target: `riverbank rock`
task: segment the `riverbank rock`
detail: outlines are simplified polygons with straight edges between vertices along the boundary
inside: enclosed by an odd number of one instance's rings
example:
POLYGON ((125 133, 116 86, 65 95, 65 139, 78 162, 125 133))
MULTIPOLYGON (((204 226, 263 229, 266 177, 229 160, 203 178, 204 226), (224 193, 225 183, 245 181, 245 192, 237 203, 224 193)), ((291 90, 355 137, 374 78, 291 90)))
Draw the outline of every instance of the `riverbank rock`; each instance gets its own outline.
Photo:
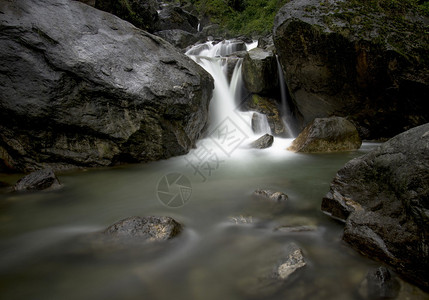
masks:
POLYGON ((302 131, 299 135, 292 143, 288 150, 298 152, 305 152, 309 153, 318 152, 330 152, 354 150, 360 148, 362 142, 355 127, 351 122, 344 118, 338 117, 332 117, 328 118, 317 118, 302 131))
POLYGON ((273 143, 274 139, 274 137, 273 136, 269 134, 266 134, 256 140, 250 144, 250 148, 263 149, 271 147, 273 143))
POLYGON ((147 33, 116 17, 76 1, 58 0, 31 0, 14 2, 2 1, 0 5, 1 40, 0 53, 0 157, 9 168, 22 171, 39 169, 49 166, 55 169, 106 166, 124 162, 137 162, 157 160, 187 153, 195 144, 207 122, 208 108, 212 93, 213 83, 211 76, 194 62, 162 39, 147 33))
POLYGON ((331 184, 330 191, 322 201, 322 210, 333 217, 346 222, 343 239, 356 249, 370 257, 379 259, 391 265, 399 273, 421 286, 429 288, 429 217, 428 213, 429 203, 429 124, 425 124, 398 135, 374 150, 365 155, 352 160, 339 170, 331 184))
POLYGON ((288 200, 288 196, 285 194, 281 192, 276 192, 271 190, 261 189, 257 189, 259 190, 255 190, 253 194, 260 197, 271 200, 277 202, 283 202, 288 200))
POLYGON ((155 30, 158 19, 158 14, 157 10, 159 6, 158 2, 155 0, 147 0, 143 1, 139 0, 123 0, 119 1, 115 0, 95 0, 95 6, 96 8, 113 14, 124 20, 128 21, 137 27, 144 30, 151 32, 155 30))
POLYGON ((263 95, 269 95, 278 92, 278 72, 276 58, 272 51, 266 50, 259 48, 255 48, 247 52, 247 53, 243 61, 242 70, 243 80, 246 87, 250 92, 263 95))
POLYGON ((34 191, 51 189, 55 189, 60 187, 61 185, 58 179, 54 173, 52 169, 43 169, 31 173, 20 179, 14 186, 14 191, 34 191))
POLYGON ((130 217, 122 220, 108 227, 103 233, 107 236, 116 239, 123 240, 132 239, 130 240, 157 241, 164 241, 175 237, 183 230, 183 226, 172 218, 170 217, 154 217, 156 216, 141 217, 135 216, 137 217, 130 217))
POLYGON ((314 119, 334 115, 347 117, 355 123, 362 138, 369 139, 384 137, 391 137, 410 128, 429 122, 429 111, 426 107, 429 93, 429 36, 427 32, 428 18, 421 16, 417 10, 409 6, 409 2, 391 6, 387 1, 377 2, 328 0, 321 5, 319 0, 289 1, 276 15, 273 38, 283 70, 292 101, 303 117, 299 119, 302 129, 314 119))

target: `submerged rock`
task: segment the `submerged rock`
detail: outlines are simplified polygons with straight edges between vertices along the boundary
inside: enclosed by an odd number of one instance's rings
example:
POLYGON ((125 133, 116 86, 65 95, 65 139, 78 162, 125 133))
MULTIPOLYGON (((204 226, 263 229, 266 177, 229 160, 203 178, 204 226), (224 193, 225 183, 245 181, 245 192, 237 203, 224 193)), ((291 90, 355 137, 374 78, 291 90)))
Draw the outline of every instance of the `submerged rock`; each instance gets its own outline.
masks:
POLYGON ((382 299, 394 299, 398 296, 400 288, 400 283, 391 273, 386 267, 381 266, 377 268, 369 271, 366 277, 362 283, 359 289, 359 293, 363 299, 373 300, 382 299))
POLYGON ((252 269, 251 274, 241 274, 244 276, 237 281, 241 284, 240 288, 244 294, 252 299, 262 299, 269 298, 281 291, 284 286, 291 284, 297 279, 298 279, 303 268, 307 265, 302 250, 294 243, 290 243, 274 252, 268 248, 261 251, 263 255, 254 259, 261 265, 255 264, 255 269, 252 269))
POLYGON ((31 173, 20 179, 14 186, 14 191, 35 191, 40 190, 55 189, 60 187, 61 185, 58 179, 54 173, 52 169, 43 169, 31 173))
POLYGON ((122 220, 108 227, 104 232, 105 235, 109 237, 121 240, 125 240, 162 241, 173 238, 179 234, 182 230, 183 226, 172 218, 170 217, 159 217, 149 216, 147 217, 130 217, 122 220))
POLYGON ((269 134, 266 134, 264 135, 253 142, 250 145, 251 148, 262 149, 268 148, 272 146, 274 139, 274 137, 273 136, 269 134))
POLYGON ((0 1, 0 39, 0 108, 0 158, 8 167, 22 171, 40 169, 48 166, 56 169, 82 167, 108 166, 117 163, 151 161, 187 153, 193 146, 207 123, 208 107, 212 95, 213 81, 210 75, 194 62, 162 39, 147 33, 116 17, 76 1, 60 0, 29 0, 25 1, 0 1))
POLYGON ((254 191, 254 195, 258 196, 277 202, 283 202, 288 200, 288 196, 285 194, 281 192, 277 192, 270 190, 259 189, 254 191))
POLYGON ((322 202, 322 211, 346 222, 343 239, 356 249, 370 257, 380 259, 393 267, 396 271, 415 283, 425 287, 429 287, 429 219, 428 211, 429 205, 429 123, 405 132, 393 138, 367 154, 352 160, 339 170, 331 184, 330 191, 324 198, 322 202))
POLYGON ((357 126, 362 138, 369 139, 384 137, 391 137, 412 127, 429 122, 429 111, 427 107, 427 98, 429 94, 429 36, 427 32, 428 19, 421 15, 414 4, 404 3, 400 5, 374 4, 375 2, 359 0, 355 1, 329 0, 322 3, 318 0, 290 1, 281 8, 277 14, 274 22, 273 37, 292 101, 303 118, 297 118, 303 128, 316 118, 334 115, 350 118, 357 126))
POLYGON ((331 117, 329 118, 317 118, 302 131, 299 135, 292 143, 288 150, 299 152, 329 152, 353 150, 360 148, 362 142, 355 127, 351 122, 344 118, 338 117, 331 117))
POLYGON ((287 280, 290 276, 300 269, 306 266, 306 263, 301 249, 296 246, 297 245, 291 244, 293 245, 290 245, 288 250, 289 254, 286 260, 287 261, 282 262, 280 266, 277 269, 277 274, 279 278, 283 280, 287 280))

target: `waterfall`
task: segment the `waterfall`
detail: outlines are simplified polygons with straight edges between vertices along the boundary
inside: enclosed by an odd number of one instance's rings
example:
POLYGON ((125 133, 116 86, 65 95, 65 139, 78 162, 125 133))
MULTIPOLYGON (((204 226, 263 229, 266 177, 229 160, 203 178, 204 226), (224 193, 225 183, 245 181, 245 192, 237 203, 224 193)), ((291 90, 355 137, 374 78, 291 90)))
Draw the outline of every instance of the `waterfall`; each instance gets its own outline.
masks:
POLYGON ((227 71, 228 58, 226 56, 231 54, 242 48, 247 50, 255 45, 254 43, 243 46, 242 42, 231 40, 225 40, 214 45, 210 42, 197 45, 188 50, 186 54, 211 74, 214 79, 215 86, 209 110, 209 130, 214 130, 223 124, 228 124, 228 130, 239 130, 246 139, 254 136, 251 125, 252 112, 240 112, 237 108, 242 96, 241 94, 243 83, 241 69, 242 65, 242 61, 238 60, 233 71, 230 82, 228 82, 227 71))
POLYGON ((293 122, 294 118, 290 110, 287 97, 286 85, 283 74, 283 71, 277 55, 276 56, 277 65, 278 71, 279 83, 281 95, 281 109, 282 121, 288 132, 294 137, 296 136, 296 132, 294 130, 293 126, 293 122))

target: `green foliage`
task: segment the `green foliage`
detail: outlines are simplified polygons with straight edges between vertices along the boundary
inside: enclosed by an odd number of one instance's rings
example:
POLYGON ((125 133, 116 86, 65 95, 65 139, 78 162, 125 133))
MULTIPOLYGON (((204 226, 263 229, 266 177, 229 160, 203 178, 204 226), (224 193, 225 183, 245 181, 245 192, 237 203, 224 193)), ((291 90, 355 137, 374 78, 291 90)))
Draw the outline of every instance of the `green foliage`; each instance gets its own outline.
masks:
POLYGON ((208 15, 213 22, 217 23, 232 34, 239 35, 263 35, 271 32, 275 15, 280 8, 290 0, 187 0, 196 6, 201 15, 208 15))

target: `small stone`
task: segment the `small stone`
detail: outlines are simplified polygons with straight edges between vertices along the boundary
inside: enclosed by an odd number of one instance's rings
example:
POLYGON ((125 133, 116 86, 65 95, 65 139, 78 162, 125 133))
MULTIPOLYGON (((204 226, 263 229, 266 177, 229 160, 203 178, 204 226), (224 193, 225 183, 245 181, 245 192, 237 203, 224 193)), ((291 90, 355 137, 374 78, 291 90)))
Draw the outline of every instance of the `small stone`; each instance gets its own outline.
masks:
POLYGON ((288 201, 288 196, 285 194, 281 192, 277 192, 269 190, 268 190, 259 189, 254 191, 254 195, 260 196, 267 199, 278 202, 288 201))
POLYGON ((284 280, 289 279, 287 278, 298 270, 306 266, 306 263, 301 249, 296 246, 297 245, 291 244, 293 249, 289 255, 286 261, 279 266, 277 271, 280 279, 284 280))

